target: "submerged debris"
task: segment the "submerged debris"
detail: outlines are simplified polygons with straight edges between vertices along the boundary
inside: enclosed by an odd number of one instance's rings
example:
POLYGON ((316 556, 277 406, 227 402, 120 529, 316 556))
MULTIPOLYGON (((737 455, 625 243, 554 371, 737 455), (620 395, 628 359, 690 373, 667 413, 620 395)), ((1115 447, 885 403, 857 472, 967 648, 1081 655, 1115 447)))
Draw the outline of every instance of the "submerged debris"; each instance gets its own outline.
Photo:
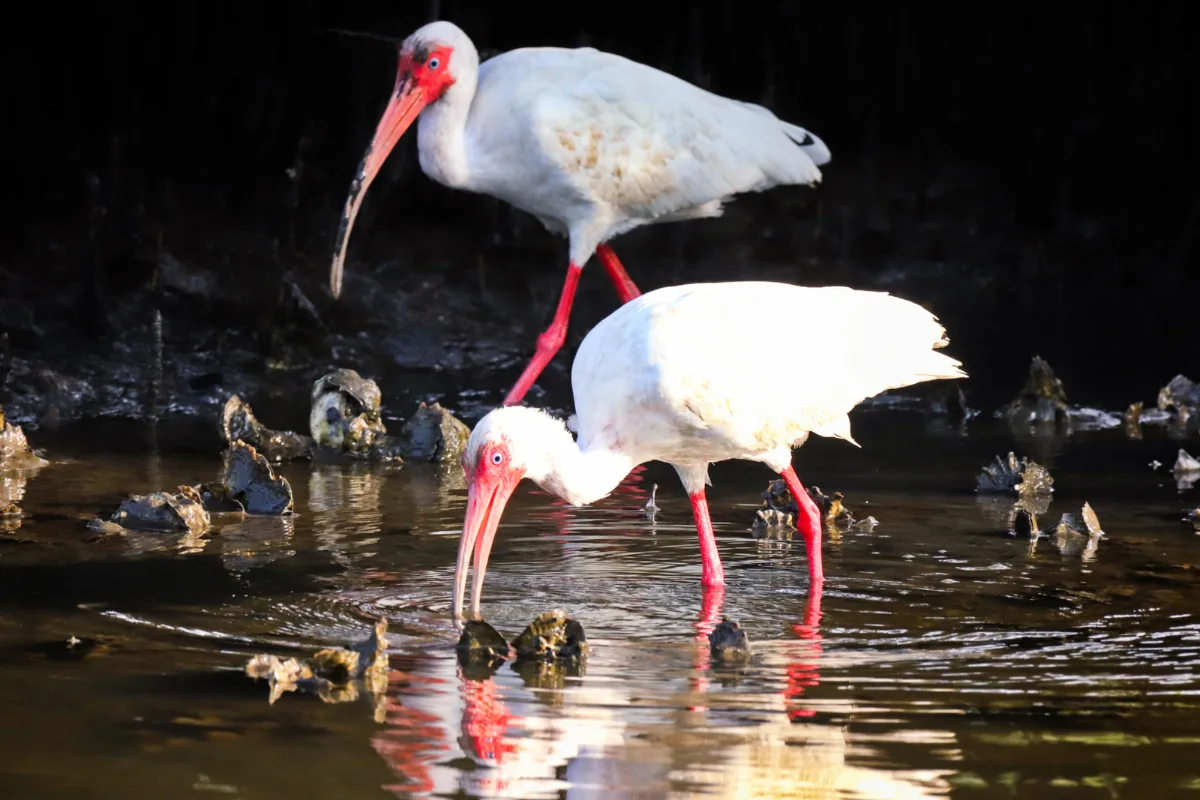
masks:
POLYGON ((1193 525, 1196 533, 1200 534, 1200 506, 1190 512, 1184 519, 1184 521, 1189 522, 1193 525))
MULTIPOLYGON (((783 479, 775 479, 769 483, 767 489, 762 494, 763 504, 757 512, 752 527, 759 530, 781 527, 794 527, 799 511, 796 503, 783 479)), ((855 530, 871 531, 879 522, 873 517, 868 517, 862 520, 855 520, 852 513, 844 504, 844 496, 839 491, 827 496, 818 486, 807 487, 807 492, 819 510, 826 528, 836 531, 855 530)))
POLYGON ((247 513, 278 515, 292 512, 294 504, 292 489, 286 478, 275 475, 267 459, 248 444, 238 441, 233 443, 225 453, 224 474, 219 486, 207 485, 206 489, 214 498, 219 497, 225 501, 233 500, 241 504, 247 513))
POLYGON ((224 407, 220 428, 223 440, 228 447, 239 440, 254 447, 270 461, 278 461, 306 458, 310 456, 313 443, 311 438, 289 431, 278 431, 265 427, 255 417, 249 404, 244 402, 237 394, 229 396, 224 407))
POLYGON ((49 463, 35 454, 29 444, 21 427, 8 422, 5 416, 3 407, 0 405, 0 469, 8 470, 13 469, 27 469, 43 467, 49 463))
POLYGON ((1053 480, 1048 470, 1039 464, 1024 457, 1018 460, 1010 450, 1006 460, 997 456, 993 464, 985 466, 977 479, 976 491, 982 493, 1003 493, 1014 492, 1021 496, 1053 492, 1053 480))
POLYGON ((344 647, 328 648, 317 652, 306 662, 293 658, 282 659, 277 656, 262 654, 251 657, 244 668, 250 678, 268 680, 270 688, 269 702, 273 704, 285 692, 300 691, 318 695, 324 702, 349 702, 357 699, 358 691, 353 682, 361 679, 372 694, 381 697, 387 686, 387 622, 381 617, 376 623, 374 631, 361 641, 344 647))
POLYGON ((1034 356, 1031 362, 1028 376, 1025 385, 1018 394, 1003 410, 1004 415, 1015 421, 1034 423, 1053 423, 1066 422, 1068 417, 1068 408, 1065 390, 1061 382, 1054 374, 1048 363, 1039 356, 1034 356))
POLYGON ((750 647, 746 634, 738 622, 723 618, 721 623, 709 634, 710 653, 715 657, 726 659, 747 659, 750 655, 750 647))
POLYGON ((413 461, 426 461, 455 462, 460 456, 470 436, 470 429, 436 401, 431 406, 421 402, 416 411, 405 423, 401 431, 400 453, 405 459, 413 461))

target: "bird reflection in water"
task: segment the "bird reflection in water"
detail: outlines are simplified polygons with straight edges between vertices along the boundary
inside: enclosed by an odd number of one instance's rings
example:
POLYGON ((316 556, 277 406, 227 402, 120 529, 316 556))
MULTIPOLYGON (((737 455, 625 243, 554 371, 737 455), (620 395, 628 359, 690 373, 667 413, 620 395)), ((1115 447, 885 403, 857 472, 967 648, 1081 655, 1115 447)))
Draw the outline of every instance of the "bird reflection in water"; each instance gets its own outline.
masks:
MULTIPOLYGON (((382 787, 400 796, 427 796, 445 787, 438 786, 434 766, 445 759, 451 750, 438 705, 433 711, 423 710, 410 700, 414 694, 435 698, 445 692, 445 681, 421 675, 414 670, 393 668, 388 675, 387 697, 383 704, 384 713, 381 721, 388 727, 371 737, 372 747, 402 782, 382 787)), ((408 666, 419 669, 421 659, 414 659, 408 666)))
MULTIPOLYGON (((585 663, 577 665, 526 663, 462 664, 454 661, 454 680, 428 677, 429 673, 444 673, 449 665, 443 655, 407 658, 399 671, 393 667, 386 704, 386 730, 373 736, 372 745, 402 782, 384 787, 400 796, 429 796, 461 792, 484 797, 522 797, 572 786, 572 770, 616 770, 612 776, 598 778, 600 783, 638 785, 644 770, 647 784, 668 785, 672 761, 670 733, 656 732, 654 741, 642 742, 608 706, 629 704, 624 690, 584 685, 585 663), (528 700, 510 697, 512 690, 496 680, 499 669, 508 669, 519 675, 532 700, 549 707, 546 713, 516 714, 511 706, 528 700), (637 766, 622 761, 622 751, 650 747, 656 752, 643 750, 637 766), (453 744, 477 766, 471 768, 455 762, 453 744), (600 703, 571 695, 572 690, 604 696, 600 703), (627 770, 639 772, 634 779, 627 770)), ((804 646, 787 650, 787 657, 799 659, 786 665, 779 705, 793 725, 810 719, 815 713, 801 705, 806 692, 819 681, 821 604, 822 590, 819 586, 810 591, 801 618, 792 627, 804 646)), ((710 678, 738 668, 712 664, 707 636, 721 619, 726 594, 720 586, 704 591, 694 625, 697 632, 694 666, 689 682, 692 696, 707 693, 710 678)), ((819 726, 816 735, 842 735, 837 727, 819 726)), ((693 720, 691 726, 723 730, 719 724, 693 720)), ((810 758, 825 760, 831 755, 819 746, 810 758)), ((687 711, 703 714, 708 707, 696 704, 687 711)), ((595 786, 596 776, 583 782, 595 786)))

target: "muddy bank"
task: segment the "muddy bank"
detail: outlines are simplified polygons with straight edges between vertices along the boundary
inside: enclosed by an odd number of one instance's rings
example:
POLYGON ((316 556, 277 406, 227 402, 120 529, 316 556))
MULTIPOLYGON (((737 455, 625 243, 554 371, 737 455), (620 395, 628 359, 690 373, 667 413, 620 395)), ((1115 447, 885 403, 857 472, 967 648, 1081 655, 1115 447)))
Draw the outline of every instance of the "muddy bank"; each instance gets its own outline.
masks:
MULTIPOLYGON (((289 243, 274 227, 219 215, 177 213, 173 224, 147 217, 122 223, 121 208, 106 206, 94 224, 55 227, 3 264, 11 291, 0 304, 0 331, 8 335, 1 400, 13 420, 33 431, 85 417, 147 417, 155 373, 155 311, 162 313, 162 375, 157 407, 161 416, 214 416, 234 392, 259 408, 292 406, 283 427, 301 428, 307 387, 332 368, 350 366, 377 379, 385 396, 384 419, 420 400, 437 400, 469 420, 496 404, 523 367, 555 306, 563 277, 567 243, 542 231, 536 221, 487 197, 462 196, 463 213, 434 226, 385 216, 359 227, 350 252, 343 295, 335 304, 327 291, 330 238, 322 237, 337 219, 309 211, 305 237, 289 243)), ((948 165, 926 175, 912 167, 899 171, 886 189, 871 185, 861 165, 850 164, 818 190, 792 189, 737 199, 720 219, 648 228, 621 237, 614 245, 643 291, 678 282, 755 279, 885 290, 925 304, 946 324, 954 350, 969 367, 968 402, 983 409, 1010 400, 1034 353, 1048 359, 1079 402, 1120 410, 1134 397, 1150 397, 1184 366, 1179 348, 1192 334, 1188 315, 1176 312, 1187 298, 1171 280, 1155 281, 1133 296, 1103 288, 1134 264, 1116 264, 1088 273, 1095 242, 1065 233, 1048 246, 1002 217, 980 229, 970 220, 1002 201, 969 188, 977 171, 948 165)), ((530 396, 529 402, 568 408, 570 358, 583 335, 618 304, 602 272, 592 265, 580 286, 566 346, 530 396)), ((770 343, 777 357, 807 358, 813 343, 770 343)))

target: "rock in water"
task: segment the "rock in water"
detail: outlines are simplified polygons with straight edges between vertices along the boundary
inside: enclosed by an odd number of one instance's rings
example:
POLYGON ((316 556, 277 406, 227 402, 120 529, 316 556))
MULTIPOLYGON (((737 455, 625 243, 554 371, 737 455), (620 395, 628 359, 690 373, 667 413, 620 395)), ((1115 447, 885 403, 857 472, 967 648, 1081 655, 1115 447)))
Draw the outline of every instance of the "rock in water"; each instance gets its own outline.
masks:
POLYGON ((1014 492, 1019 495, 1044 494, 1053 492, 1053 479, 1046 468, 1023 457, 1019 461, 1011 451, 1005 460, 997 456, 994 463, 984 467, 981 474, 977 479, 977 493, 1003 493, 1014 492))
POLYGON ((267 428, 256 419, 250 406, 236 394, 229 397, 223 410, 220 431, 224 442, 228 446, 239 440, 257 449, 270 461, 279 461, 305 458, 310 456, 313 442, 309 437, 289 431, 278 431, 267 428))
POLYGON ((1163 411, 1174 411, 1178 416, 1185 418, 1200 411, 1200 384, 1195 383, 1180 373, 1159 391, 1157 399, 1158 408, 1163 411))
POLYGON ((381 392, 373 380, 363 378, 353 369, 339 369, 316 380, 311 391, 310 432, 315 442, 325 448, 365 456, 378 436, 387 434, 381 418, 381 392))
POLYGON ((452 462, 459 458, 470 436, 470 429, 437 402, 427 406, 423 401, 413 415, 405 423, 401 431, 401 453, 406 460, 452 462))
POLYGON ((158 491, 145 496, 133 495, 124 501, 111 518, 111 522, 125 529, 167 532, 182 532, 199 533, 207 530, 210 525, 210 518, 195 492, 188 487, 182 487, 185 491, 174 495, 158 491))
POLYGON ((35 454, 29 444, 21 427, 7 422, 4 411, 0 406, 0 469, 28 469, 39 468, 50 463, 35 454))
POLYGON ((535 618, 512 643, 518 659, 553 660, 570 660, 579 658, 587 653, 586 637, 583 628, 578 622, 567 617, 562 610, 556 609, 544 613, 535 618))
POLYGON ((1054 374, 1048 363, 1037 355, 1032 359, 1026 383, 1020 392, 1004 409, 1004 414, 1015 421, 1039 423, 1067 422, 1068 410, 1066 394, 1062 383, 1054 374))
POLYGON ((480 620, 469 620, 465 622, 456 647, 458 653, 465 658, 481 658, 490 660, 495 659, 504 660, 510 656, 510 646, 501 634, 487 622, 480 620))
POLYGON ((746 634, 738 622, 723 618, 721 623, 715 627, 709 636, 710 650, 712 655, 724 658, 748 658, 750 654, 750 646, 746 634))
POLYGON ((257 514, 280 515, 291 512, 294 506, 293 493, 286 478, 276 477, 267 459, 248 444, 237 440, 226 452, 224 474, 222 482, 228 491, 228 497, 240 503, 248 513, 257 514))
MULTIPOLYGON (((376 623, 374 631, 363 640, 346 648, 329 648, 316 652, 306 663, 296 658, 283 659, 273 655, 259 654, 250 658, 245 667, 246 674, 253 679, 267 679, 270 687, 269 703, 273 704, 283 693, 300 690, 317 695, 322 701, 335 703, 355 701, 358 697, 358 691, 353 681, 362 679, 368 690, 381 699, 386 691, 388 662, 386 653, 387 645, 387 622, 381 617, 376 623)), ((376 720, 382 722, 381 716, 377 707, 376 720)))
MULTIPOLYGON (((798 512, 798 507, 784 480, 776 479, 769 483, 767 490, 762 493, 763 502, 751 526, 756 529, 767 529, 777 527, 794 527, 798 512)), ((808 494, 820 511, 826 528, 835 531, 871 531, 879 522, 871 516, 857 521, 844 503, 844 495, 840 492, 835 492, 831 495, 824 494, 818 486, 807 487, 808 494)))

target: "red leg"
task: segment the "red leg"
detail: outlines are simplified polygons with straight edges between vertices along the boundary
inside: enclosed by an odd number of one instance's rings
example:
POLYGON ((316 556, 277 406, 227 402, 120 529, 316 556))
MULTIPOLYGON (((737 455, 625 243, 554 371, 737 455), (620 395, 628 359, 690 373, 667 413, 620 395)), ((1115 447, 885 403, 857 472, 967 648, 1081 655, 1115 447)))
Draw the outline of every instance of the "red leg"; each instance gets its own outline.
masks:
POLYGON ((596 252, 602 263, 622 302, 626 303, 642 294, 629 276, 613 250, 606 244, 601 244, 596 248, 596 252))
POLYGON ((536 351, 532 359, 504 401, 504 405, 513 405, 520 402, 565 341, 568 322, 581 271, 581 267, 570 263, 558 306, 553 320, 548 328, 539 336, 536 351))
POLYGON ((799 480, 792 466, 788 465, 781 473, 798 507, 797 529, 804 535, 809 564, 810 584, 815 587, 823 584, 823 572, 821 551, 822 535, 821 512, 799 480))
POLYGON ((702 585, 706 587, 725 586, 723 571, 715 540, 715 536, 704 491, 702 490, 690 496, 698 533, 702 560, 702 585))

